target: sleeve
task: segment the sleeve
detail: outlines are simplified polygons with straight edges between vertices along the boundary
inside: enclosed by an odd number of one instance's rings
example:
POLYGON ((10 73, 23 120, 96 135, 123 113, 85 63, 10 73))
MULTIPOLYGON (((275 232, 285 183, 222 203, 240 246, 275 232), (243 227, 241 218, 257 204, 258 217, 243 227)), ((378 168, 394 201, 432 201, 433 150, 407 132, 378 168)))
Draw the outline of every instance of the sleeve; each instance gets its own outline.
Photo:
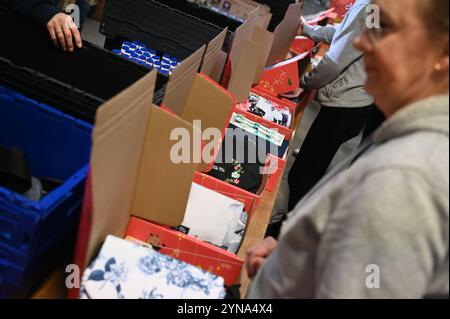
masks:
POLYGON ((25 16, 34 20, 38 23, 42 25, 46 25, 50 20, 53 16, 60 12, 53 2, 49 0, 32 0, 26 1, 8 0, 4 0, 4 3, 13 10, 25 16))
POLYGON ((321 26, 311 26, 307 24, 304 24, 303 33, 303 35, 307 37, 316 42, 322 42, 331 43, 335 34, 336 30, 336 28, 332 26, 323 27, 321 26))
POLYGON ((307 91, 311 91, 316 89, 320 89, 337 79, 348 67, 363 56, 363 53, 355 49, 354 44, 353 45, 355 38, 362 35, 364 30, 363 26, 365 19, 365 7, 359 6, 354 9, 360 11, 351 16, 354 18, 346 18, 340 27, 336 31, 333 38, 330 49, 324 58, 314 70, 303 77, 301 81, 301 87, 307 91))
POLYGON ((81 25, 83 25, 87 18, 89 14, 91 8, 88 0, 77 0, 77 4, 80 8, 80 21, 81 25))
POLYGON ((448 214, 445 222, 445 207, 439 208, 436 192, 419 176, 412 172, 401 172, 392 169, 373 173, 339 203, 327 225, 318 250, 315 284, 317 298, 369 299, 386 298, 391 299, 402 298, 415 299, 424 297, 438 259, 446 257, 446 246, 442 223, 448 224, 448 214))

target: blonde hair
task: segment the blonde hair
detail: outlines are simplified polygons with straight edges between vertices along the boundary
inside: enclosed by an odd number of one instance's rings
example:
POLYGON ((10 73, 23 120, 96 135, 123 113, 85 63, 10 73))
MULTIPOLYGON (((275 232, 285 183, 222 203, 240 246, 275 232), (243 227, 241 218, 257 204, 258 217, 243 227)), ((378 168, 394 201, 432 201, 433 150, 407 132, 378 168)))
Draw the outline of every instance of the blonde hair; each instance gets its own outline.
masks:
POLYGON ((449 32, 449 0, 416 0, 418 3, 421 16, 431 35, 444 36, 448 36, 449 32))

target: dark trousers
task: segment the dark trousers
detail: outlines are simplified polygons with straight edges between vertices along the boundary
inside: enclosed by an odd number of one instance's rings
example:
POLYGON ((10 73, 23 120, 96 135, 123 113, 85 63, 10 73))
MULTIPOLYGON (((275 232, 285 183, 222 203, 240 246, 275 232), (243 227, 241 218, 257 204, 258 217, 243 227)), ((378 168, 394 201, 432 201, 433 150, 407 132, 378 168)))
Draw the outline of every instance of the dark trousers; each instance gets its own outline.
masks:
POLYGON ((376 106, 374 106, 371 111, 365 128, 363 134, 363 140, 370 136, 385 122, 386 118, 386 117, 382 111, 376 106))
POLYGON ((290 190, 289 211, 292 211, 300 200, 316 185, 325 174, 328 168, 340 147, 346 142, 358 136, 364 129, 374 105, 366 107, 355 108, 322 107, 321 110, 309 132, 297 158, 289 174, 288 180, 290 190))
MULTIPOLYGON (((339 148, 345 141, 341 143, 340 141, 345 139, 349 140, 361 133, 361 128, 365 125, 361 123, 369 113, 363 133, 363 140, 372 135, 374 131, 380 127, 386 119, 383 113, 375 106, 371 106, 367 108, 357 109, 353 115, 351 114, 353 109, 338 109, 342 113, 336 114, 329 108, 324 108, 314 124, 300 153, 302 157, 298 157, 290 174, 291 194, 291 200, 289 204, 289 211, 292 211, 300 200, 321 178, 325 173, 331 161, 339 148), (322 168, 322 173, 313 174, 304 163, 308 162, 315 162, 316 160, 322 162, 317 167, 322 168), (300 183, 298 183, 296 174, 301 174, 306 177, 310 177, 309 185, 315 184, 311 186, 297 187, 300 183), (334 152, 332 147, 327 148, 327 154, 320 148, 333 140, 334 152), (338 128, 347 125, 351 125, 353 129, 338 131, 338 128), (326 161, 323 157, 323 154, 329 157, 326 161), (315 140, 316 136, 321 137, 321 140, 315 140), (322 133, 315 130, 323 130, 322 133), (337 138, 338 134, 342 138, 337 138), (310 152, 306 155, 304 152, 310 152), (352 134, 354 136, 349 138, 352 134)), ((282 221, 269 225, 266 235, 278 238, 282 224, 287 217, 286 215, 282 221)), ((301 179, 301 175, 297 176, 301 179)), ((317 169, 315 165, 312 166, 317 169)))

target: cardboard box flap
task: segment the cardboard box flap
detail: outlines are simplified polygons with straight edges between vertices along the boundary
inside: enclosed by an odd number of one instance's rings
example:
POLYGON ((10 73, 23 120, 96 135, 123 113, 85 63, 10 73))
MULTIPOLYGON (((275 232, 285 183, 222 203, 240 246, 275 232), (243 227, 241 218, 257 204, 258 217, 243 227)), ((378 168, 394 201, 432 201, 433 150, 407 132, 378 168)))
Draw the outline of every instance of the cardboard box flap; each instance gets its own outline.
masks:
POLYGON ((93 148, 91 158, 92 192, 93 208, 95 212, 92 217, 92 229, 88 246, 87 261, 91 260, 100 245, 107 235, 112 234, 120 237, 125 232, 133 202, 146 131, 149 119, 152 102, 155 81, 157 72, 152 72, 141 81, 137 82, 118 96, 107 102, 97 111, 100 116, 99 126, 94 128, 93 148), (108 118, 112 118, 121 111, 121 107, 125 106, 133 97, 131 93, 141 92, 143 84, 149 84, 150 92, 148 98, 135 105, 126 115, 125 121, 121 121, 121 125, 114 126, 114 130, 100 136, 96 131, 102 128, 102 122, 108 118))
POLYGON ((264 71, 272 46, 274 38, 274 35, 270 32, 259 27, 256 27, 253 32, 252 39, 254 41, 260 46, 260 52, 258 64, 255 75, 254 79, 253 84, 257 84, 261 81, 264 71))
POLYGON ((244 23, 239 27, 236 30, 234 35, 233 44, 233 50, 235 44, 243 39, 251 39, 253 32, 254 29, 257 25, 258 9, 255 9, 248 17, 244 23))
MULTIPOLYGON (((187 102, 181 117, 189 123, 194 123, 194 121, 201 121, 201 130, 206 130, 210 128, 214 128, 219 130, 224 133, 233 109, 236 103, 234 96, 204 75, 198 74, 196 78, 187 102)), ((198 169, 200 171, 208 170, 208 166, 214 162, 216 154, 212 154, 211 149, 205 149, 206 154, 197 160, 203 163, 198 169)), ((213 137, 209 140, 203 140, 204 144, 213 142, 213 137)), ((217 152, 219 148, 221 141, 217 141, 217 152)))
POLYGON ((296 3, 290 5, 286 13, 285 17, 275 30, 274 35, 274 39, 272 48, 267 61, 266 65, 272 65, 279 61, 285 59, 289 51, 292 43, 294 39, 297 34, 300 24, 300 20, 302 9, 302 3, 296 3))
POLYGON ((217 66, 221 61, 221 56, 222 48, 228 31, 228 27, 225 30, 209 43, 206 51, 202 67, 201 72, 213 79, 217 82, 220 80, 220 76, 222 71, 217 70, 217 66))
POLYGON ((169 226, 179 226, 183 221, 193 179, 197 166, 192 159, 192 137, 201 135, 201 131, 182 119, 156 107, 152 107, 150 119, 146 134, 143 153, 135 195, 133 207, 131 211, 133 215, 150 221, 169 226))
POLYGON ((226 126, 233 108, 236 103, 233 95, 205 76, 201 74, 198 74, 195 79, 194 83, 187 102, 181 117, 187 122, 191 123, 195 120, 202 120, 202 129, 212 128, 216 128, 223 131, 226 126))
POLYGON ((224 72, 225 66, 227 62, 228 58, 228 54, 222 51, 221 51, 219 55, 219 57, 216 64, 211 76, 212 79, 219 83, 222 76, 224 72))
POLYGON ((134 101, 136 98, 145 96, 145 97, 153 99, 153 95, 155 87, 157 71, 154 70, 136 82, 127 89, 123 91, 108 101, 107 104, 97 110, 96 115, 95 124, 96 128, 102 128, 112 122, 114 122, 114 117, 120 116, 120 113, 125 114, 127 108, 132 107, 130 101, 134 101))
POLYGON ((203 46, 180 64, 173 72, 168 82, 163 104, 173 112, 178 115, 181 114, 191 89, 195 76, 198 72, 204 55, 206 46, 203 46))
POLYGON ((233 93, 238 103, 243 102, 247 100, 254 81, 259 62, 259 57, 261 53, 261 48, 255 41, 244 39, 239 43, 240 51, 238 56, 231 60, 231 67, 232 69, 230 81, 228 86, 228 90, 233 93))

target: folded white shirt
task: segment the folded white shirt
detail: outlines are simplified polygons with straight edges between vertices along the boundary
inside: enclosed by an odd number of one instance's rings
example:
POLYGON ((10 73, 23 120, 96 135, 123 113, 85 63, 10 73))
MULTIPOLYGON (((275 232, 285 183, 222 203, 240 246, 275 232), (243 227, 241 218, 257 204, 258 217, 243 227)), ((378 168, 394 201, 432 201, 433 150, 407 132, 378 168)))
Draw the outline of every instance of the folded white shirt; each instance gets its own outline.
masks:
POLYGON ((211 243, 217 246, 226 248, 231 252, 236 253, 240 245, 247 221, 247 213, 244 212, 245 206, 244 204, 219 193, 194 183, 193 182, 191 190, 185 216, 182 226, 190 229, 188 234, 203 241, 211 243))

